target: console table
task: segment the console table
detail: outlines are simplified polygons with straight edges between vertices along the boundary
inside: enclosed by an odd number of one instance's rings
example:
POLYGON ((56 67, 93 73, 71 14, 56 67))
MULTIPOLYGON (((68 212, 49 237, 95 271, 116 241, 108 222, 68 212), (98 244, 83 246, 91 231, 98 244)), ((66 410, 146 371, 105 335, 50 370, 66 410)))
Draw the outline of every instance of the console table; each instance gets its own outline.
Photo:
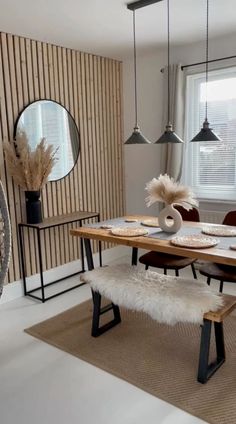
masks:
MULTIPOLYGON (((86 212, 76 212, 69 214, 44 219, 43 222, 36 224, 31 224, 23 222, 18 224, 19 231, 20 253, 21 265, 23 282, 24 294, 44 302, 61 294, 67 292, 84 284, 85 283, 81 283, 46 297, 44 288, 85 271, 84 258, 83 238, 80 239, 81 269, 77 272, 51 282, 46 284, 44 282, 42 253, 41 232, 54 227, 57 227, 77 222, 81 228, 83 221, 92 218, 96 218, 97 222, 100 221, 100 214, 96 212, 86 212), (24 234, 24 228, 32 228, 36 233, 36 237, 38 249, 38 257, 40 281, 40 286, 31 290, 27 290, 27 285, 26 268, 25 257, 24 234), (41 289, 41 297, 33 293, 41 289)), ((101 242, 99 242, 99 258, 100 266, 102 265, 101 242)))

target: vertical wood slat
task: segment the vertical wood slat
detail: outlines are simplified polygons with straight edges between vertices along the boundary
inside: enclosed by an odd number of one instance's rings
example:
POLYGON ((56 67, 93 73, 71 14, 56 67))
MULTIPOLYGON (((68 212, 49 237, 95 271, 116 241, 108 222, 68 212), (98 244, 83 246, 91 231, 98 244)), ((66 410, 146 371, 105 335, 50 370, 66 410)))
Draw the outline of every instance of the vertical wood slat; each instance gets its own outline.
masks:
MULTIPOLYGON (((54 80, 53 57, 53 46, 49 44, 46 44, 47 48, 48 60, 48 69, 49 87, 49 91, 48 98, 49 98, 54 101, 55 99, 55 84, 54 80)), ((57 252, 56 247, 59 243, 59 239, 58 228, 53 228, 49 230, 50 241, 51 247, 51 258, 52 262, 51 264, 52 268, 56 267, 58 265, 57 258, 57 252)), ((57 212, 56 191, 56 184, 55 182, 51 182, 51 184, 47 184, 47 186, 50 186, 51 190, 51 210, 50 212, 51 216, 55 216, 59 213, 57 212)))
MULTIPOLYGON (((20 37, 19 42, 20 69, 21 71, 22 90, 23 98, 23 107, 29 103, 30 101, 28 83, 27 73, 26 54, 26 39, 20 37)), ((25 229, 25 241, 27 250, 26 253, 26 271, 27 275, 35 274, 36 270, 35 249, 34 235, 29 229, 25 229), (32 257, 30 254, 32 248, 32 257)))
MULTIPOLYGON (((60 103, 59 82, 58 59, 58 49, 56 46, 52 46, 52 59, 53 77, 52 81, 54 82, 54 100, 60 103)), ((52 183, 54 189, 53 192, 53 197, 55 205, 54 208, 54 213, 60 215, 62 214, 62 200, 60 186, 60 181, 56 181, 55 183, 52 183)), ((60 232, 58 227, 56 227, 55 230, 55 238, 56 236, 55 242, 56 264, 58 266, 63 263, 62 250, 61 252, 60 243, 60 232)))
MULTIPOLYGON (((1 33, 0 40, 0 141, 8 141, 12 139, 15 120, 23 109, 30 102, 41 99, 55 100, 65 106, 75 120, 79 130, 81 147, 78 161, 72 172, 63 180, 48 183, 42 192, 43 216, 54 216, 79 210, 99 211, 103 220, 123 213, 122 128, 122 108, 121 66, 119 62, 24 38, 1 33)), ((78 259, 80 252, 78 239, 69 236, 69 226, 42 232, 44 270, 78 259)), ((24 193, 14 184, 5 167, 2 146, 0 152, 0 168, 1 178, 6 189, 10 211, 13 236, 12 260, 9 271, 9 281, 20 280, 20 275, 17 238, 17 225, 25 216, 24 193)), ((25 230, 25 240, 27 267, 27 275, 38 272, 37 245, 34 232, 25 230)))
MULTIPOLYGON (((13 126, 14 122, 12 110, 12 102, 11 93, 10 78, 9 61, 7 43, 7 38, 6 34, 1 34, 1 48, 2 52, 3 74, 3 80, 5 99, 4 106, 3 104, 0 106, 4 107, 5 116, 2 116, 3 122, 3 140, 6 141, 13 138, 13 126)), ((8 197, 9 211, 12 224, 12 235, 13 239, 17 240, 17 235, 16 214, 14 204, 14 189, 13 184, 11 178, 7 178, 7 187, 8 197)), ((13 246, 13 255, 9 271, 11 274, 19 274, 19 257, 18 253, 17 244, 13 246)))
MULTIPOLYGON (((22 66, 21 52, 20 43, 20 38, 14 36, 14 42, 12 54, 14 55, 15 65, 14 69, 16 82, 16 92, 15 94, 17 98, 17 108, 15 118, 17 118, 17 116, 23 109, 25 105, 26 100, 23 94, 25 83, 23 85, 22 66)), ((28 230, 24 230, 28 235, 25 239, 26 257, 26 271, 27 275, 32 275, 31 260, 29 254, 30 249, 29 248, 29 233, 28 230)), ((21 207, 21 219, 18 215, 18 222, 26 218, 25 203, 25 199, 24 192, 19 189, 19 188, 15 186, 15 191, 18 190, 18 198, 20 199, 21 207)), ((16 211, 16 214, 19 214, 19 208, 16 201, 15 207, 16 211)), ((14 90, 11 95, 14 96, 14 90)))
MULTIPOLYGON (((9 64, 9 68, 10 74, 9 72, 10 83, 12 95, 12 117, 14 123, 17 117, 19 108, 18 107, 17 89, 16 78, 15 68, 16 64, 15 65, 14 48, 14 43, 13 36, 9 34, 6 39, 7 43, 8 53, 9 64)), ((21 199, 20 192, 18 188, 18 187, 13 184, 13 191, 14 203, 16 222, 18 222, 22 220, 21 208, 21 199)), ((18 230, 16 227, 17 239, 18 237, 18 230)), ((13 133, 11 133, 11 138, 13 138, 13 133)))
MULTIPOLYGON (((56 49, 56 57, 57 55, 56 63, 57 69, 56 67, 57 75, 57 83, 58 85, 57 89, 58 97, 58 102, 62 104, 64 104, 64 90, 63 77, 63 73, 62 48, 60 47, 56 49)), ((57 190, 60 194, 60 200, 61 212, 59 212, 63 214, 66 213, 65 191, 65 186, 64 181, 60 180, 57 183, 57 190)), ((64 228, 60 227, 58 231, 59 232, 60 248, 60 252, 61 264, 65 264, 65 253, 64 236, 64 228)))
POLYGON ((120 192, 120 197, 119 201, 120 207, 120 213, 121 217, 124 213, 125 209, 124 197, 125 177, 123 169, 123 165, 124 161, 123 158, 124 152, 123 148, 124 136, 124 118, 123 109, 124 111, 123 104, 123 72, 122 63, 119 63, 119 77, 117 83, 118 88, 119 116, 119 120, 118 124, 119 136, 118 144, 119 148, 119 155, 120 159, 119 164, 119 180, 121 185, 120 192))
MULTIPOLYGON (((68 81, 68 92, 69 98, 68 102, 69 106, 69 110, 73 117, 74 115, 75 117, 75 108, 73 92, 73 76, 72 65, 73 67, 72 58, 72 51, 68 49, 67 50, 67 59, 68 81)), ((70 196, 70 200, 71 212, 72 212, 76 211, 75 200, 76 196, 75 195, 76 191, 75 190, 75 175, 77 176, 76 181, 78 177, 77 171, 77 167, 74 167, 72 171, 70 172, 69 177, 70 196)), ((78 244, 74 237, 70 237, 69 232, 69 227, 68 230, 68 237, 70 241, 70 258, 74 258, 72 259, 75 260, 79 258, 78 244)))
MULTIPOLYGON (((67 52, 65 48, 62 49, 63 70, 63 74, 64 96, 64 104, 67 110, 70 110, 69 99, 69 86, 68 79, 67 56, 67 52)), ((69 228, 67 224, 65 227, 64 225, 64 233, 65 255, 65 263, 69 262, 71 256, 73 259, 73 253, 72 255, 73 247, 73 241, 69 234, 69 228)), ((71 200, 70 183, 71 173, 61 180, 63 184, 64 182, 65 191, 65 195, 64 202, 66 205, 66 213, 70 213, 71 211, 71 200)))

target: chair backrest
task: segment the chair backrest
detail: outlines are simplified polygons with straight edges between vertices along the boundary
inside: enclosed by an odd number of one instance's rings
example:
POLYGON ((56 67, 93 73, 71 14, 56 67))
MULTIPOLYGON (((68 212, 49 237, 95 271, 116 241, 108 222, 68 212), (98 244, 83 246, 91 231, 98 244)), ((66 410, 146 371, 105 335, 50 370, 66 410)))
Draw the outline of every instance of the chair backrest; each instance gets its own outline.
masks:
POLYGON ((184 221, 189 221, 200 222, 200 218, 198 210, 195 208, 191 209, 188 211, 181 206, 175 206, 175 209, 177 209, 181 215, 184 221))
POLYGON ((227 225, 236 226, 236 211, 234 210, 235 211, 231 211, 226 214, 223 221, 223 224, 227 225))

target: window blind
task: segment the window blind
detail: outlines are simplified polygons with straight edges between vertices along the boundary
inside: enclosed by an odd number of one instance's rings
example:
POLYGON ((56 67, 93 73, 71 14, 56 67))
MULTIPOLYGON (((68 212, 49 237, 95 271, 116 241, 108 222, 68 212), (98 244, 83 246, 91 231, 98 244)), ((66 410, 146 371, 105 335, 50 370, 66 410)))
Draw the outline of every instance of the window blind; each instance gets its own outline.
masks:
POLYGON ((187 78, 186 107, 187 111, 186 120, 186 133, 187 145, 185 159, 185 178, 187 183, 192 186, 193 190, 199 198, 208 199, 236 200, 236 68, 228 68, 210 72, 208 85, 206 89, 205 77, 203 73, 189 76, 187 78), (220 136, 223 142, 189 142, 200 129, 205 118, 205 107, 206 91, 207 89, 208 109, 208 120, 215 133, 220 136))

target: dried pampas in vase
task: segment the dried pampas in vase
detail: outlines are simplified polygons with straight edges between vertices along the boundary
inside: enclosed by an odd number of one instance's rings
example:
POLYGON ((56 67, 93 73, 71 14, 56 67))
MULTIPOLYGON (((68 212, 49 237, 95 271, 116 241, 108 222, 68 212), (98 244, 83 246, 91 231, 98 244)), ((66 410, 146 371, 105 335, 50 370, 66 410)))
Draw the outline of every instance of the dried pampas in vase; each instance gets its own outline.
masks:
POLYGON ((47 181, 52 169, 56 162, 56 155, 57 149, 54 149, 52 145, 46 145, 46 138, 42 138, 34 151, 30 147, 26 133, 23 131, 17 132, 16 140, 10 143, 6 142, 4 144, 5 160, 6 160, 7 170, 15 182, 17 184, 25 191, 26 197, 26 201, 27 223, 37 223, 42 221, 42 217, 40 197, 40 191, 47 181))
POLYGON ((168 232, 177 232, 181 228, 182 224, 182 219, 181 215, 174 207, 174 205, 179 205, 188 210, 198 206, 198 202, 195 196, 190 188, 179 183, 175 181, 166 174, 164 175, 160 175, 158 179, 154 178, 149 182, 147 183, 146 188, 149 194, 146 199, 147 206, 151 205, 157 201, 165 203, 165 207, 160 213, 158 217, 159 225, 162 230, 168 232), (166 219, 170 217, 172 218, 172 220, 166 219))

